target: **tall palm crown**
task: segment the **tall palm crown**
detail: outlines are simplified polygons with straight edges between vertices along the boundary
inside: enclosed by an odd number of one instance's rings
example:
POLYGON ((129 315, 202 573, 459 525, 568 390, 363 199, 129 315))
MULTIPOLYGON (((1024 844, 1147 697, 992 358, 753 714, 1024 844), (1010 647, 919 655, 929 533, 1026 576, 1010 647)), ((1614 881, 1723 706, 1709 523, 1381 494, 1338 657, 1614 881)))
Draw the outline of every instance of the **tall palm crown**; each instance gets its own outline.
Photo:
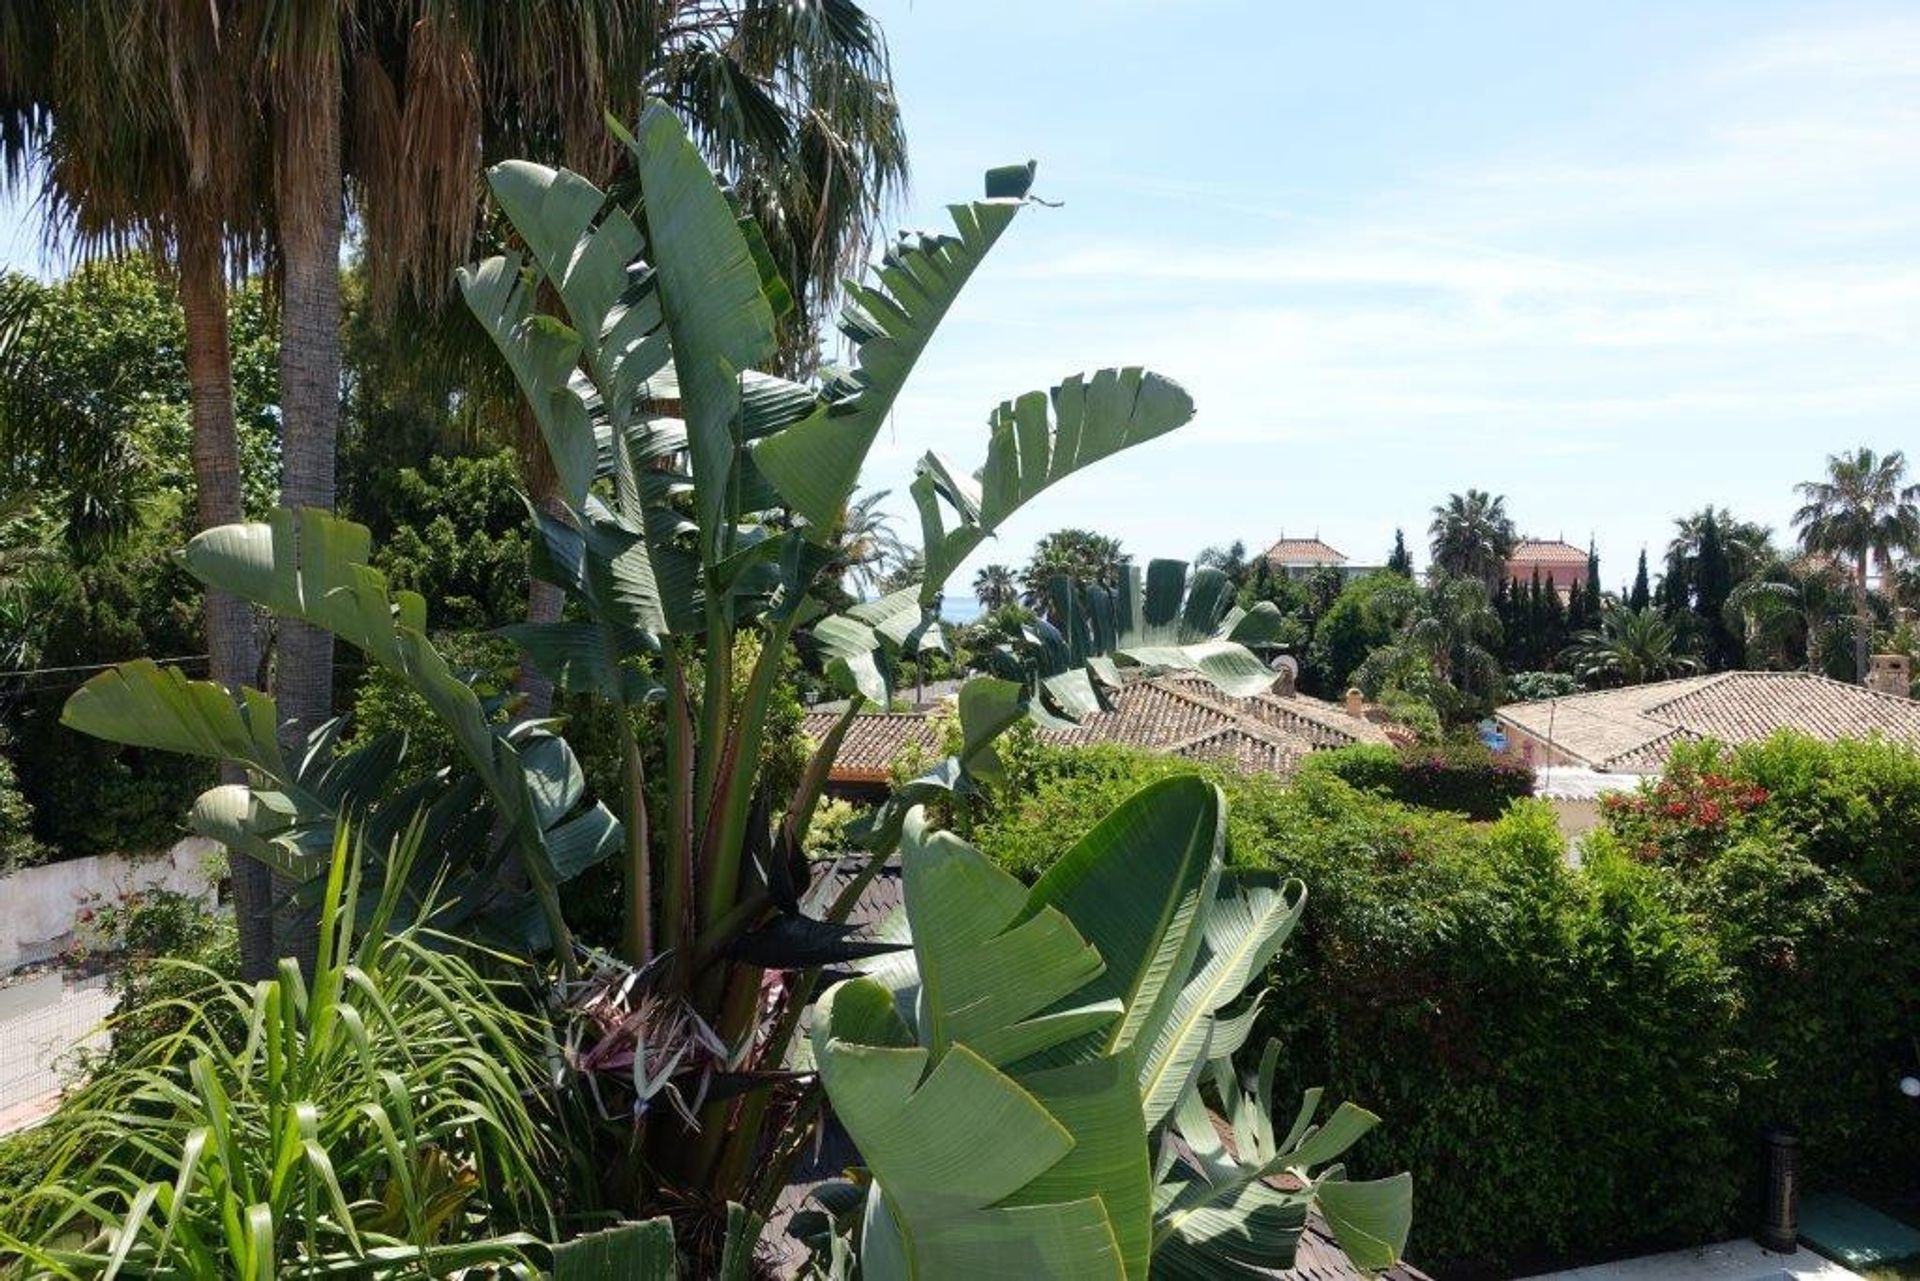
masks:
POLYGON ((994 563, 982 567, 976 574, 973 584, 973 592, 984 610, 991 611, 1016 603, 1019 598, 1018 580, 1013 570, 1004 564, 994 563))
POLYGON ((1429 529, 1434 565, 1449 575, 1477 578, 1491 591, 1495 591, 1505 573, 1506 563, 1518 540, 1513 522, 1506 513, 1504 497, 1469 488, 1465 494, 1451 494, 1444 503, 1435 507, 1429 529))
POLYGON ((1867 671, 1872 627, 1868 572, 1877 563, 1887 586, 1896 554, 1920 549, 1920 484, 1908 484, 1906 460, 1898 449, 1881 456, 1862 446, 1851 453, 1828 456, 1826 480, 1802 482, 1795 487, 1804 502, 1793 518, 1807 552, 1847 559, 1853 571, 1856 615, 1855 652, 1857 675, 1863 681, 1867 671))
POLYGON ((835 556, 842 567, 843 581, 856 594, 870 594, 889 578, 890 572, 912 560, 914 550, 901 539, 894 527, 894 518, 880 506, 892 491, 882 489, 859 496, 849 503, 834 545, 835 556))
POLYGON ((1633 609, 1615 604, 1604 611, 1600 628, 1581 632, 1564 654, 1568 663, 1585 684, 1600 686, 1641 684, 1699 671, 1701 661, 1684 651, 1676 628, 1655 606, 1633 609))

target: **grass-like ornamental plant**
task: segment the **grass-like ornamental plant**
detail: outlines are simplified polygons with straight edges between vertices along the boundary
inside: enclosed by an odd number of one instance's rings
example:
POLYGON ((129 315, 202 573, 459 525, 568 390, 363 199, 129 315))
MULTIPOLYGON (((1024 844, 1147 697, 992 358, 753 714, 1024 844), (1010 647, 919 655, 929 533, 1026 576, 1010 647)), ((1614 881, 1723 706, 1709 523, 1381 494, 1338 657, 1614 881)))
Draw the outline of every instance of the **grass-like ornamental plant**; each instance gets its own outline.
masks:
POLYGON ((345 826, 336 840, 323 906, 318 960, 309 981, 288 961, 274 979, 249 985, 208 972, 197 995, 175 998, 179 1027, 87 1082, 49 1122, 45 1176, 0 1216, 0 1264, 10 1256, 32 1276, 442 1275, 461 1266, 523 1262, 526 1248, 553 1235, 547 1190, 555 1156, 543 1107, 545 1031, 509 999, 510 982, 484 976, 464 948, 413 924, 390 934, 398 894, 363 892, 345 826))

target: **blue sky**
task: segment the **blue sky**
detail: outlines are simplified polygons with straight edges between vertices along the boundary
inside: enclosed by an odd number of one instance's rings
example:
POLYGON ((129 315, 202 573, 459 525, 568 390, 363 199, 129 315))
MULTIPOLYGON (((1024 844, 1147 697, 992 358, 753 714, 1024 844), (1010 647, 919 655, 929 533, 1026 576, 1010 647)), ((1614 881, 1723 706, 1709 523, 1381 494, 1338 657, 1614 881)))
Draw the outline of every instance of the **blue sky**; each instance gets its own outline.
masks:
MULTIPOLYGON (((1194 425, 1085 473, 1039 499, 975 559, 1019 562, 1045 530, 1079 523, 1117 534, 1136 556, 1189 556, 1208 542, 1318 533, 1359 561, 1383 558, 1397 524, 1421 552, 1429 509, 1447 493, 1473 485, 1503 493, 1524 533, 1599 541, 1608 584, 1622 584, 1641 545, 1662 546, 1674 516, 1710 501, 1785 529, 1795 481, 1816 474, 1826 453, 1860 444, 1920 451, 1920 9, 1843 3, 1368 4, 871 0, 890 37, 916 171, 901 225, 944 224, 943 203, 975 194, 984 167, 1037 157, 1040 194, 1065 206, 1025 211, 948 320, 876 453, 869 482, 903 492, 915 458, 931 447, 971 467, 984 455, 985 415, 998 400, 1104 364, 1143 363, 1184 382, 1198 403, 1194 425)), ((40 264, 17 205, 0 223, 0 259, 31 270, 40 264)))
POLYGON ((916 167, 905 223, 928 226, 993 163, 1038 157, 1038 193, 1065 205, 1023 213, 930 349, 871 474, 902 485, 924 449, 977 463, 991 404, 1080 368, 1140 362, 1183 381, 1199 406, 1188 429, 1099 466, 1038 500, 981 557, 1018 562, 1045 529, 1080 523, 1116 533, 1137 556, 1190 555, 1208 542, 1318 533, 1359 561, 1383 558, 1398 524, 1421 551, 1431 505, 1467 485, 1503 492, 1523 533, 1599 541, 1608 585, 1623 584, 1642 545, 1663 546, 1675 515, 1712 501, 1785 530, 1796 481, 1818 473, 1826 453, 1860 444, 1920 451, 1920 9, 1828 3, 1390 4, 939 3, 875 0, 890 38, 916 167))

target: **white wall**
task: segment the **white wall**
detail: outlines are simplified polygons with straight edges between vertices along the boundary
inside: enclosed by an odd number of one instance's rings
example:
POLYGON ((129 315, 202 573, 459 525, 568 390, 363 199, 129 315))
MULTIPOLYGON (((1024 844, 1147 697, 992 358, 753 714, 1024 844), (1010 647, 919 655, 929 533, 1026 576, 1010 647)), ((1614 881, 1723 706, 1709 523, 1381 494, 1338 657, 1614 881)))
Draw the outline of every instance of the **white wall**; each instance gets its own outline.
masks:
POLYGON ((24 869, 0 879, 0 975, 58 952, 74 931, 78 914, 90 904, 108 902, 135 890, 157 887, 199 896, 212 904, 216 891, 214 875, 225 865, 219 844, 203 838, 186 837, 164 853, 140 856, 100 855, 24 869))

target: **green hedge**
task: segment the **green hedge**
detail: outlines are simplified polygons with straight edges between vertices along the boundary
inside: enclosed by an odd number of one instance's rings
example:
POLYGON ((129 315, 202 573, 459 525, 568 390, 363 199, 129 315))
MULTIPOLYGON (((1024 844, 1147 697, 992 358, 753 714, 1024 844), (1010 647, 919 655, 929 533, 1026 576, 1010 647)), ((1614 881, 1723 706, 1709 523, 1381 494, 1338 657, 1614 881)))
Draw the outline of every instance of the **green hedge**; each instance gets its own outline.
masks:
POLYGON ((1899 1094, 1900 1077, 1920 1074, 1920 754, 1886 742, 1824 743, 1784 734, 1766 742, 1729 749, 1709 742, 1677 749, 1661 782, 1606 806, 1607 832, 1595 843, 1658 868, 1670 899, 1709 927, 1738 995, 1737 1038, 1751 1056, 1751 1082, 1742 1097, 1743 1125, 1750 1131, 1766 1123, 1792 1124, 1805 1138, 1809 1180, 1912 1197, 1913 1172, 1920 1169, 1920 1103, 1899 1094))
POLYGON ((1381 745, 1360 745, 1312 754, 1304 763, 1303 770, 1330 774, 1359 789, 1379 793, 1410 805, 1452 811, 1485 821, 1499 817, 1513 800, 1532 795, 1534 778, 1530 767, 1498 758, 1477 743, 1399 748, 1381 745))
MULTIPOLYGON (((1761 1124, 1780 1120, 1803 1127, 1816 1182, 1869 1187, 1920 1166, 1920 1107, 1898 1095, 1897 1079, 1914 1065, 1920 967, 1920 757, 1892 747, 1782 742, 1736 752, 1676 784, 1693 798, 1651 794, 1637 810, 1618 802, 1579 866, 1570 866, 1549 806, 1525 800, 1488 825, 1347 786, 1333 769, 1305 769, 1292 786, 1205 767, 1228 792, 1230 859, 1302 877, 1311 891, 1303 923, 1271 972, 1260 1032, 1281 1038, 1283 1079, 1361 1103, 1385 1117, 1359 1175, 1411 1168, 1417 1183, 1412 1257, 1439 1276, 1521 1275, 1560 1261, 1743 1234, 1756 1221, 1761 1124)), ((1033 877, 1115 801, 1144 782, 1194 765, 1104 747, 1080 752, 1044 748, 973 828, 980 846, 1019 875, 1033 877)))

